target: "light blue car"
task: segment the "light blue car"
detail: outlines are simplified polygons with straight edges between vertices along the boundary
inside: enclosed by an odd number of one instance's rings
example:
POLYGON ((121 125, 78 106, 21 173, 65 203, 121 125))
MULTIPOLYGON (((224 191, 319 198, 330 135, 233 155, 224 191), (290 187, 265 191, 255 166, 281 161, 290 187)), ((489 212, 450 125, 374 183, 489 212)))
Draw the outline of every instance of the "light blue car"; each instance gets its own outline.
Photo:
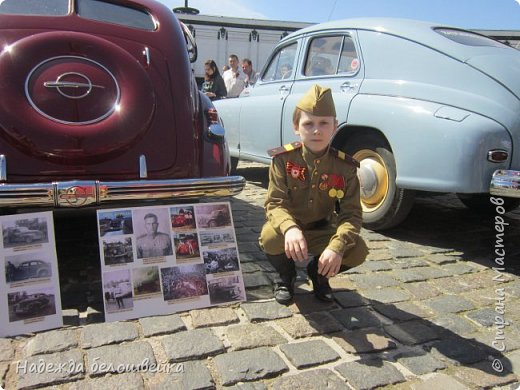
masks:
POLYGON ((225 127, 231 154, 235 163, 240 159, 269 163, 268 149, 298 140, 292 128, 292 114, 296 103, 313 83, 332 88, 339 126, 333 145, 358 159, 362 165, 358 172, 361 182, 364 225, 372 229, 386 229, 402 222, 411 209, 416 191, 455 192, 466 206, 477 209, 490 208, 489 194, 505 196, 504 206, 511 210, 520 204, 520 51, 482 35, 456 28, 403 19, 353 19, 318 24, 295 32, 281 41, 268 59, 257 83, 242 92, 239 98, 222 100, 214 102, 225 127))

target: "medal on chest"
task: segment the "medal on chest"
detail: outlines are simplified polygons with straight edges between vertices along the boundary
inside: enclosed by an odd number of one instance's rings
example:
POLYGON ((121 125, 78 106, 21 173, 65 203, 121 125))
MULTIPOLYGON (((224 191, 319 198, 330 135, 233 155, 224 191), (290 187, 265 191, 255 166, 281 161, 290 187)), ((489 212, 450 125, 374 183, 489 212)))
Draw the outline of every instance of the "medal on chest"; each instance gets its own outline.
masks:
POLYGON ((305 173, 307 168, 293 163, 293 162, 288 161, 286 164, 286 168, 287 174, 291 176, 294 179, 305 181, 305 173))
POLYGON ((336 198, 341 199, 345 196, 344 190, 345 192, 345 179, 343 176, 334 174, 322 174, 320 178, 321 180, 319 185, 319 189, 324 191, 328 190, 328 195, 332 198, 336 198))

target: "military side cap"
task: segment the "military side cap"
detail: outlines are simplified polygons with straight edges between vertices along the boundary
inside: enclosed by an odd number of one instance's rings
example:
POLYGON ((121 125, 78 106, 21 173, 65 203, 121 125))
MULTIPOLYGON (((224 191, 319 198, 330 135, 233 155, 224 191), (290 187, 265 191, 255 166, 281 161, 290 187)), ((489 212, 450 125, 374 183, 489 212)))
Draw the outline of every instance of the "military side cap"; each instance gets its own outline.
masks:
POLYGON ((342 151, 331 147, 330 150, 333 154, 334 155, 338 158, 345 161, 358 168, 360 167, 360 163, 355 159, 349 155, 342 151))
POLYGON ((303 96, 298 102, 296 106, 303 111, 318 116, 336 116, 335 106, 333 101, 331 89, 314 84, 303 96))
POLYGON ((271 157, 287 152, 300 148, 302 146, 302 142, 295 142, 288 144, 268 150, 267 152, 270 157, 271 157))

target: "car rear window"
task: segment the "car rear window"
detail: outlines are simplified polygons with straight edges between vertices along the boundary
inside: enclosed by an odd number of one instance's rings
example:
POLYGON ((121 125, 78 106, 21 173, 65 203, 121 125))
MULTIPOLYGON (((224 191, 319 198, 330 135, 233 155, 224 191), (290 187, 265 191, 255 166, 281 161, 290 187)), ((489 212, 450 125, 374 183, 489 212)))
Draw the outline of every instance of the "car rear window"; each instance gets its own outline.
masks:
POLYGON ((503 48, 508 46, 500 42, 479 34, 463 30, 454 29, 448 28, 436 28, 433 30, 440 34, 453 41, 464 45, 473 46, 480 46, 499 47, 503 48))
POLYGON ((304 75, 307 76, 319 76, 341 74, 351 74, 356 73, 359 67, 359 61, 353 40, 349 35, 333 35, 331 36, 320 36, 312 39, 310 43, 306 61, 304 75))
POLYGON ((69 14, 69 0, 44 0, 46 1, 38 0, 0 0, 0 14, 32 15, 51 16, 61 16, 69 14))
POLYGON ((152 16, 145 11, 97 0, 76 0, 76 11, 79 16, 83 18, 88 19, 116 24, 144 30, 156 30, 156 24, 152 16))

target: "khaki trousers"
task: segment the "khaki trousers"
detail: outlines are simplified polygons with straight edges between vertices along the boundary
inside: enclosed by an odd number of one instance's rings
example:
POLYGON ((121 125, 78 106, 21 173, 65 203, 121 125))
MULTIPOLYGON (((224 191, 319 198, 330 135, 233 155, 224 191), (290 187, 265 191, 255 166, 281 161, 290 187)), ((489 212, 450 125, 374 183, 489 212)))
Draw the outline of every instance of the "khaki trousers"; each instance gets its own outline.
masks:
MULTIPOLYGON (((331 237, 337 232, 334 227, 329 225, 316 229, 310 229, 302 231, 307 242, 309 252, 318 257, 327 246, 331 237)), ((276 231, 268 221, 263 226, 259 239, 259 243, 263 251, 269 255, 279 255, 285 253, 285 245, 284 236, 276 231)), ((354 246, 345 251, 342 261, 342 265, 352 268, 362 264, 365 260, 368 253, 368 249, 363 239, 358 235, 354 246)))

